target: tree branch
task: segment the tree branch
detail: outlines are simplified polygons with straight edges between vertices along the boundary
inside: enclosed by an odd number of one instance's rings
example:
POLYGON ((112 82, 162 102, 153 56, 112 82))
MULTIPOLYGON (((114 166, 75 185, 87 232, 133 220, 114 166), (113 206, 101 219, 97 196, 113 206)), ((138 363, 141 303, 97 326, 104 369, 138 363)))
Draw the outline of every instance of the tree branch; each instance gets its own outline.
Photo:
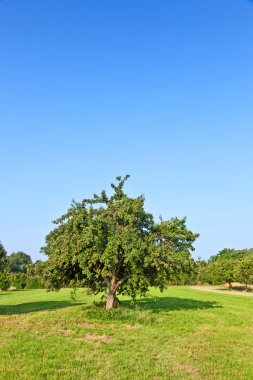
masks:
POLYGON ((127 275, 125 276, 120 280, 116 283, 115 288, 116 289, 120 286, 130 277, 131 277, 131 275, 127 275))

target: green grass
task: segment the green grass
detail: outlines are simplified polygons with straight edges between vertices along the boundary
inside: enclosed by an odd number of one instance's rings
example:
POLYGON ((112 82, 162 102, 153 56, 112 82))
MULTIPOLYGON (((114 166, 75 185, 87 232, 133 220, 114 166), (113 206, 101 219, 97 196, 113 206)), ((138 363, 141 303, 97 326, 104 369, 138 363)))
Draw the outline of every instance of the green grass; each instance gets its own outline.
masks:
POLYGON ((152 289, 151 293, 154 298, 140 300, 134 307, 127 298, 123 298, 119 309, 108 312, 98 306, 93 306, 93 301, 100 298, 85 295, 80 289, 77 293, 77 301, 72 301, 69 290, 65 289, 57 293, 47 293, 43 290, 31 290, 0 293, 0 369, 1 379, 121 379, 216 379, 253 379, 253 297, 247 297, 204 292, 182 287, 171 287, 162 294, 152 289))

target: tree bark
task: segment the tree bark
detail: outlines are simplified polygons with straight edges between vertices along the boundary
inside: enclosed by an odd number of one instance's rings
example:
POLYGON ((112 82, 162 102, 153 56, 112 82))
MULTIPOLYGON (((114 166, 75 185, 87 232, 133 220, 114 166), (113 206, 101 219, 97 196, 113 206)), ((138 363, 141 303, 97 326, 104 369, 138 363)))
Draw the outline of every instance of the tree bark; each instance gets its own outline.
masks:
POLYGON ((122 278, 117 282, 116 277, 117 276, 113 275, 110 281, 107 277, 105 280, 106 284, 107 284, 108 292, 106 303, 106 309, 111 309, 115 307, 116 307, 117 304, 116 299, 116 292, 119 287, 131 276, 129 275, 127 275, 122 278))
POLYGON ((106 309, 111 309, 115 307, 116 295, 116 291, 111 291, 111 289, 108 293, 106 304, 106 309))

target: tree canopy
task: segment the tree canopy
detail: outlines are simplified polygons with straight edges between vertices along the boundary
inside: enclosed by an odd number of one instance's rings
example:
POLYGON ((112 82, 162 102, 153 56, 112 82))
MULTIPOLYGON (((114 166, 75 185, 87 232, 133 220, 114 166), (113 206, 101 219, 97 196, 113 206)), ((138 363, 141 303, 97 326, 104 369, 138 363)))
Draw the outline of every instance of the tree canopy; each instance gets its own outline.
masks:
POLYGON ((229 248, 224 248, 224 249, 220 251, 215 255, 211 256, 208 261, 211 262, 216 262, 220 260, 224 261, 229 260, 235 260, 240 259, 246 255, 249 250, 237 250, 229 248))
POLYGON ((189 270, 193 264, 190 251, 194 250, 193 243, 199 235, 192 232, 186 228, 186 219, 173 218, 169 220, 160 219, 158 223, 155 222, 153 216, 144 210, 144 196, 132 198, 125 194, 124 189, 125 182, 129 176, 124 178, 116 177, 117 183, 111 185, 113 193, 109 198, 104 189, 100 195, 94 194, 93 198, 84 200, 80 203, 73 201, 67 212, 54 222, 57 226, 46 238, 46 245, 41 249, 48 257, 46 272, 48 286, 55 290, 67 285, 79 283, 94 293, 105 291, 107 295, 106 307, 111 308, 115 306, 116 294, 126 294, 134 298, 138 295, 145 295, 150 286, 156 286, 163 290, 170 276, 176 273, 189 270))
POLYGON ((235 275, 237 279, 241 282, 245 284, 246 288, 246 291, 248 291, 248 284, 253 282, 253 255, 246 255, 242 260, 238 260, 237 264, 235 267, 235 275))
POLYGON ((0 289, 3 290, 7 290, 10 284, 8 270, 8 268, 7 253, 2 243, 0 241, 0 289))
POLYGON ((253 281, 253 248, 237 250, 228 248, 225 248, 216 254, 210 257, 208 261, 200 261, 195 264, 197 264, 198 270, 196 278, 196 282, 215 284, 221 284, 227 282, 231 288, 233 282, 243 282, 246 286, 253 281))
POLYGON ((7 253, 2 243, 0 241, 0 272, 2 272, 6 270, 7 268, 8 263, 7 262, 7 253))
POLYGON ((19 252, 13 253, 9 256, 8 257, 8 262, 10 270, 12 273, 16 273, 20 272, 22 273, 26 273, 27 268, 27 264, 28 265, 32 263, 31 257, 27 254, 21 251, 17 251, 19 252))

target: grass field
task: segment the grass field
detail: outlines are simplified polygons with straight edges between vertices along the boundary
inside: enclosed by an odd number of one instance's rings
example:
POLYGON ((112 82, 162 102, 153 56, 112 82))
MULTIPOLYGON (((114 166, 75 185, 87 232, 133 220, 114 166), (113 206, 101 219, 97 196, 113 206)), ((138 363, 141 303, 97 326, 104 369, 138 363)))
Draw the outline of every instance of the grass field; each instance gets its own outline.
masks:
POLYGON ((0 293, 0 378, 5 380, 14 379, 152 379, 230 379, 253 379, 253 297, 246 297, 205 292, 181 287, 171 287, 163 293, 153 290, 151 299, 141 299, 135 307, 126 298, 122 300, 121 307, 108 313, 99 306, 93 306, 93 301, 98 298, 85 295, 80 289, 74 302, 71 298, 69 289, 64 289, 57 293, 47 293, 43 290, 31 290, 0 293))

